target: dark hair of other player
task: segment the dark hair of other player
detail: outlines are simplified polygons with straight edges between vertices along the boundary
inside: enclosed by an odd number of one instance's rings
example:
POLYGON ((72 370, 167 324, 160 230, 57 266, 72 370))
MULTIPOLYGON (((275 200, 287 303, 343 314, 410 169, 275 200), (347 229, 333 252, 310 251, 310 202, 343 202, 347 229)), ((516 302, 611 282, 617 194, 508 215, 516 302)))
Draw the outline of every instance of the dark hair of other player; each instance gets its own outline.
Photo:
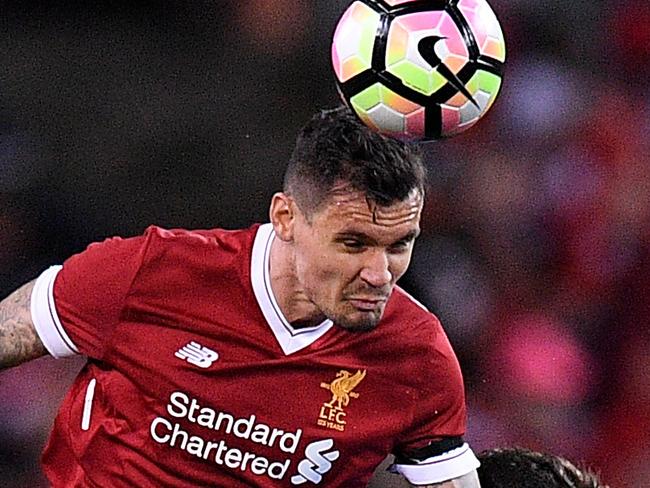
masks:
POLYGON ((342 107, 317 113, 299 132, 294 150, 286 169, 283 191, 293 198, 306 216, 313 214, 327 199, 330 191, 342 182, 348 183, 351 190, 360 191, 375 203, 383 206, 404 200, 414 188, 423 195, 426 175, 421 154, 417 146, 403 143, 382 136, 364 126, 347 107, 342 107))
POLYGON ((485 451, 478 455, 481 465, 478 472, 482 488, 608 488, 606 484, 601 483, 596 474, 586 469, 580 469, 563 457, 516 447, 518 448, 498 448, 485 451))

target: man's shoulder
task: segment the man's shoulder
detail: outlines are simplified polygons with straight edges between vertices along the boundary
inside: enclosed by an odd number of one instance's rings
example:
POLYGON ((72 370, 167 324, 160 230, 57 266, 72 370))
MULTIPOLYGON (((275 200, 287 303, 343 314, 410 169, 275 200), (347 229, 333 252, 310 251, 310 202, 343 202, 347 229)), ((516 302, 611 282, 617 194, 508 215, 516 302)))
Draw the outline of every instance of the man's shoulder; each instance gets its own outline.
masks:
POLYGON ((408 348, 426 356, 434 350, 438 353, 443 352, 451 357, 455 358, 454 354, 443 326, 437 316, 416 299, 400 287, 395 287, 382 320, 385 330, 392 338, 393 348, 399 343, 408 348))
POLYGON ((149 226, 143 234, 144 243, 142 263, 137 277, 140 283, 153 283, 157 286, 162 282, 173 284, 190 281, 197 286, 202 283, 222 282, 226 276, 240 276, 245 283, 249 272, 253 244, 259 225, 255 225, 245 229, 228 230, 219 228, 203 229, 164 228, 159 226, 149 226))
POLYGON ((463 384, 456 355, 441 323, 435 314, 430 311, 416 299, 401 288, 395 287, 378 331, 382 340, 378 340, 373 343, 377 349, 373 351, 377 357, 391 357, 398 361, 401 381, 407 381, 420 391, 429 391, 432 387, 437 395, 438 391, 435 386, 443 384, 454 390, 463 384))
POLYGON ((219 228, 205 229, 167 228, 156 225, 149 226, 142 235, 150 254, 163 254, 167 256, 173 256, 178 253, 185 254, 197 253, 222 254, 237 254, 243 252, 249 253, 251 249, 259 224, 255 224, 248 228, 231 230, 219 228))
POLYGON ((411 324, 418 327, 422 324, 427 324, 433 328, 437 328, 441 327, 438 318, 424 305, 414 297, 400 287, 396 285, 388 303, 385 319, 395 321, 404 324, 411 324))
POLYGON ((200 244, 222 244, 226 245, 238 242, 251 242, 261 224, 254 224, 247 228, 235 229, 214 228, 206 229, 168 228, 156 225, 150 225, 144 232, 144 236, 148 238, 171 244, 193 243, 200 244))

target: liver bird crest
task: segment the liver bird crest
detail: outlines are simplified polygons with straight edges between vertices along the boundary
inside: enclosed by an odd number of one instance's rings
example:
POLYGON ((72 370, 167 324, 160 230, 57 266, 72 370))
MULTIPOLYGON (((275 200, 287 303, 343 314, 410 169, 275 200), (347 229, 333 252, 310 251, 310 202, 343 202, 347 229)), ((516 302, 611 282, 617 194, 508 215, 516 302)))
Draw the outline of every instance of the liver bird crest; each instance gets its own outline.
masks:
POLYGON ((349 404, 350 398, 357 398, 358 394, 353 391, 359 383, 363 380, 366 375, 366 370, 359 370, 353 375, 349 372, 345 370, 340 370, 337 374, 335 379, 329 385, 325 384, 320 385, 324 387, 329 388, 332 394, 331 402, 324 404, 330 408, 334 408, 341 410, 349 404))

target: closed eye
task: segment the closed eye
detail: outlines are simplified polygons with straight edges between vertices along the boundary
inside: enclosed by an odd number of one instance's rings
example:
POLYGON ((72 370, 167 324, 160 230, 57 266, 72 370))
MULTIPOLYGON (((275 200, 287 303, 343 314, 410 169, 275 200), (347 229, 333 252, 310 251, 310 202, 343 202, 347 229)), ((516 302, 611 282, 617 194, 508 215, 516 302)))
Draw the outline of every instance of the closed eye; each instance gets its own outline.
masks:
POLYGON ((412 243, 413 243, 413 239, 408 239, 410 240, 399 241, 391 245, 389 249, 392 252, 397 252, 395 253, 403 252, 409 249, 412 243))
POLYGON ((365 246, 365 245, 362 241, 355 239, 345 239, 339 242, 347 249, 350 250, 362 250, 365 246))

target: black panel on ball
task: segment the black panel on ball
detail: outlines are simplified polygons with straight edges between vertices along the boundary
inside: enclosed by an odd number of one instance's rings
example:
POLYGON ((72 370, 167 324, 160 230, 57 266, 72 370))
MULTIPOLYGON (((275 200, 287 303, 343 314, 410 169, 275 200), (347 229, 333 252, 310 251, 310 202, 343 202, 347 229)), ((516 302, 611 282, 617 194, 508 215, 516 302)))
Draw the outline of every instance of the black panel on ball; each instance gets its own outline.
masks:
POLYGON ((409 4, 397 5, 392 7, 380 0, 368 0, 374 3, 379 3, 392 14, 398 15, 406 13, 434 10, 444 10, 451 2, 447 0, 418 0, 408 3, 409 4))
POLYGON ((430 103, 425 106, 425 137, 428 139, 440 139, 442 130, 442 111, 440 106, 435 103, 430 103))

